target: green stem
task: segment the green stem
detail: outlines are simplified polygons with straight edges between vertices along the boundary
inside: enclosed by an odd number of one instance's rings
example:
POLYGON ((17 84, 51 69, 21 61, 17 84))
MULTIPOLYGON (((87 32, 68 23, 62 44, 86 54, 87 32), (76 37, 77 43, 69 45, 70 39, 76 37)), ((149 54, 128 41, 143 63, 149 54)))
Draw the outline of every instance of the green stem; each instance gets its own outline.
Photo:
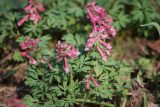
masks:
POLYGON ((125 98, 123 103, 122 107, 126 107, 127 98, 125 98))
POLYGON ((70 76, 70 84, 74 83, 73 82, 73 75, 71 71, 70 76))
POLYGON ((144 101, 143 102, 143 107, 148 107, 147 102, 147 96, 146 91, 143 96, 144 101))
POLYGON ((104 102, 99 102, 101 103, 89 100, 85 99, 87 100, 81 99, 76 99, 75 101, 78 103, 88 103, 98 105, 102 105, 108 107, 116 107, 112 104, 104 102))

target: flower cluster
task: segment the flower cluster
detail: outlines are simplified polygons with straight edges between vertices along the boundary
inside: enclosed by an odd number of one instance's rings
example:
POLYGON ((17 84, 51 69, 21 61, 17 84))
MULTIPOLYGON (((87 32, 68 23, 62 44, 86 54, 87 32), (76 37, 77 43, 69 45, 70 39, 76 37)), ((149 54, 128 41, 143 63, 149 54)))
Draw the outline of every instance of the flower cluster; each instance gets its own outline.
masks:
POLYGON ((88 77, 85 81, 85 87, 88 91, 90 88, 90 81, 92 81, 95 86, 99 86, 100 85, 94 77, 88 77))
POLYGON ((61 42, 63 43, 59 42, 58 43, 56 47, 57 49, 57 63, 60 63, 63 59, 64 61, 64 67, 63 67, 66 73, 70 72, 69 71, 69 68, 68 65, 69 67, 67 57, 72 58, 77 58, 80 54, 80 52, 72 45, 67 44, 66 42, 61 42))
POLYGON ((19 26, 23 25, 26 21, 30 20, 34 22, 35 23, 37 23, 40 19, 41 21, 41 17, 39 13, 44 11, 44 9, 43 5, 40 1, 36 0, 28 0, 29 3, 28 6, 25 7, 24 10, 27 15, 26 15, 18 22, 18 26, 19 26))
POLYGON ((32 62, 30 63, 37 65, 37 61, 32 57, 29 55, 29 53, 37 49, 36 48, 36 47, 40 41, 41 40, 37 39, 34 40, 28 37, 26 37, 26 40, 20 43, 21 49, 24 50, 21 54, 23 56, 27 58, 32 62))
POLYGON ((88 20, 89 18, 92 24, 93 29, 92 31, 89 35, 89 37, 86 43, 86 47, 85 50, 87 51, 89 50, 95 45, 102 58, 102 59, 106 61, 107 60, 107 56, 110 55, 111 48, 112 48, 110 44, 105 42, 107 38, 108 39, 111 39, 109 38, 115 37, 116 33, 116 31, 111 24, 112 22, 112 20, 105 11, 104 9, 96 5, 96 1, 95 1, 91 3, 88 3, 86 6, 88 20))

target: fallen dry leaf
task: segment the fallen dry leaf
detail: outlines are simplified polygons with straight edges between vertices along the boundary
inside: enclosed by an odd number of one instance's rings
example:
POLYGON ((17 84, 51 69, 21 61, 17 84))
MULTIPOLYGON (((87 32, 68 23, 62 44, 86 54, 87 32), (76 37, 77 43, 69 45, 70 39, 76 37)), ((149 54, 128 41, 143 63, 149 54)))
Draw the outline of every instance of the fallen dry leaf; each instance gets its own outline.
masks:
POLYGON ((149 41, 147 44, 150 49, 157 54, 160 55, 160 38, 159 40, 153 41, 149 41))

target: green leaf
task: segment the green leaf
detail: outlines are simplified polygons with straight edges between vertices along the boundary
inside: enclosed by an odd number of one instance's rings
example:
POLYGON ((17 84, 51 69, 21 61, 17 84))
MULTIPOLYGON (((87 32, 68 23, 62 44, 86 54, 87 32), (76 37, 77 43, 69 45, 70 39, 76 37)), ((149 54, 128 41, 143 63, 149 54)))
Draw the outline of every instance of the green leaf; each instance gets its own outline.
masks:
POLYGON ((24 103, 28 106, 30 106, 28 107, 35 105, 33 104, 37 102, 38 103, 39 102, 38 99, 36 99, 30 96, 31 95, 26 95, 24 98, 24 103))
POLYGON ((26 39, 24 36, 21 36, 17 38, 16 41, 16 42, 20 43, 26 39))
POLYGON ((97 63, 96 63, 94 67, 94 72, 95 70, 96 76, 97 76, 101 75, 103 70, 102 66, 97 63))
POLYGON ((16 50, 13 55, 13 60, 18 61, 23 61, 23 59, 20 52, 17 50, 16 50))
POLYGON ((76 45, 76 42, 73 34, 66 34, 68 35, 64 35, 62 38, 62 40, 64 40, 68 43, 74 45, 76 45))
POLYGON ((33 86, 37 85, 37 81, 33 79, 28 77, 26 81, 25 82, 26 85, 33 86))
POLYGON ((46 42, 52 39, 50 36, 44 36, 39 39, 43 42, 46 42))
POLYGON ((85 44, 85 38, 81 35, 77 34, 75 37, 76 41, 78 45, 83 44, 85 44))

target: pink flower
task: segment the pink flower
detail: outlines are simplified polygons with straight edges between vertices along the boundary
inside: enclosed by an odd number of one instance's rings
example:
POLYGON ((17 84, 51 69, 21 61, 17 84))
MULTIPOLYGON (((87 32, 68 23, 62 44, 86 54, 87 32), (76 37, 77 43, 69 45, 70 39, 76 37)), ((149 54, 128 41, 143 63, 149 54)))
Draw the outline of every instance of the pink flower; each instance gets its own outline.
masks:
POLYGON ((43 4, 41 2, 37 2, 37 5, 36 5, 39 12, 43 12, 45 10, 43 4))
POLYGON ((89 90, 90 88, 90 81, 92 81, 95 86, 98 87, 100 85, 94 77, 88 77, 85 81, 85 89, 89 90))
POLYGON ((90 88, 90 82, 89 84, 90 80, 88 77, 85 81, 85 89, 89 90, 90 88))
POLYGON ((107 48, 105 49, 112 49, 111 45, 110 44, 105 42, 101 40, 100 39, 100 43, 104 46, 107 48))
POLYGON ((29 2, 28 7, 27 5, 24 9, 25 13, 27 13, 27 15, 18 22, 18 26, 19 26, 23 25, 26 21, 30 20, 34 22, 35 23, 36 23, 41 20, 40 12, 43 12, 44 10, 43 4, 38 0, 28 0, 28 4, 29 2))
POLYGON ((30 12, 34 9, 32 9, 33 5, 33 2, 31 2, 31 4, 30 2, 28 6, 24 7, 24 11, 27 13, 32 13, 30 12))
POLYGON ((64 57, 64 67, 63 67, 66 73, 70 72, 69 71, 68 61, 66 57, 64 57))
POLYGON ((24 56, 30 60, 32 64, 37 65, 38 63, 34 58, 28 55, 24 56))
POLYGON ((57 49, 57 63, 60 63, 63 59, 64 61, 64 67, 63 68, 67 74, 69 71, 69 64, 67 58, 67 57, 72 58, 77 58, 80 54, 80 52, 72 45, 67 44, 66 42, 61 42, 63 43, 59 42, 58 43, 56 47, 57 49))
POLYGON ((30 14, 30 15, 29 19, 33 21, 35 23, 37 23, 40 19, 41 21, 41 16, 37 13, 33 14, 30 14))
POLYGON ((99 38, 99 36, 95 37, 91 37, 87 40, 86 45, 85 51, 86 51, 90 50, 99 38))
POLYGON ((97 48, 99 52, 102 57, 102 58, 105 62, 107 58, 105 57, 111 54, 110 53, 110 52, 112 48, 110 44, 105 42, 101 40, 99 40, 101 45, 102 46, 103 46, 105 50, 101 51, 103 50, 101 49, 97 46, 97 48), (104 54, 105 54, 105 55, 104 56, 104 54))
POLYGON ((66 55, 67 56, 66 52, 67 53, 68 53, 71 47, 72 46, 66 43, 67 42, 62 42, 62 44, 59 40, 58 43, 56 47, 57 49, 57 62, 60 63, 63 59, 66 55))
POLYGON ((86 45, 85 51, 86 51, 90 50, 96 41, 98 39, 91 37, 87 40, 86 45))
POLYGON ((36 47, 40 41, 39 39, 34 39, 36 40, 32 39, 28 38, 30 37, 26 37, 26 40, 20 43, 21 49, 24 50, 21 54, 22 56, 28 58, 31 62, 33 64, 37 65, 38 63, 34 58, 29 55, 29 53, 37 49, 36 48, 36 47))
POLYGON ((47 63, 48 67, 52 70, 53 68, 51 64, 49 62, 49 60, 48 60, 43 57, 42 58, 42 62, 47 63))
POLYGON ((107 56, 106 55, 98 45, 97 48, 103 60, 106 61, 107 60, 107 56))
POLYGON ((67 54, 70 58, 77 58, 80 54, 80 53, 73 45, 72 48, 67 54))
POLYGON ((110 29, 110 33, 114 38, 116 34, 116 31, 112 26, 110 29))
POLYGON ((21 52, 21 55, 24 57, 28 58, 31 62, 33 64, 37 64, 37 63, 34 58, 28 55, 32 50, 28 50, 24 52, 21 52))
POLYGON ((23 25, 27 20, 28 22, 29 16, 30 15, 27 15, 19 21, 17 25, 19 26, 23 25))
POLYGON ((16 95, 12 98, 14 99, 8 100, 6 102, 6 107, 26 107, 23 103, 23 99, 18 99, 16 95))

